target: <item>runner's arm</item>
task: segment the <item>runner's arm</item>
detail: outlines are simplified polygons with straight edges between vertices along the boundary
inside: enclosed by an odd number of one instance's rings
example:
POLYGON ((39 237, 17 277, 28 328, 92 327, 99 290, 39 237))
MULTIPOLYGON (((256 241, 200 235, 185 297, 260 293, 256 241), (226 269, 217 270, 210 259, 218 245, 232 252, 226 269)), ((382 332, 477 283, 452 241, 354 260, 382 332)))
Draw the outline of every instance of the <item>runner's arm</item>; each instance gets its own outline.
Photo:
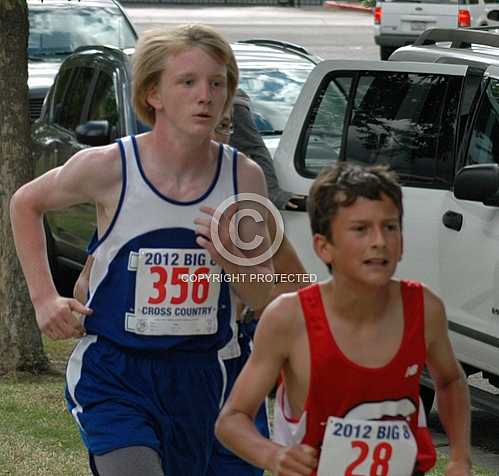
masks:
POLYGON ((244 303, 256 310, 261 309, 270 301, 273 289, 273 268, 271 256, 260 263, 259 258, 271 247, 267 228, 268 204, 272 206, 267 198, 265 179, 263 173, 258 165, 239 153, 237 171, 238 189, 238 201, 226 209, 220 218, 215 217, 216 211, 210 208, 202 207, 201 211, 208 216, 195 219, 198 244, 208 250, 213 260, 219 264, 228 275, 232 275, 231 285, 238 296, 244 303), (216 245, 211 223, 216 223, 217 234, 223 249, 216 245), (252 194, 255 198, 241 200, 241 194, 252 194), (236 225, 232 222, 237 212, 242 219, 236 225), (245 249, 241 244, 255 242, 249 249, 245 249), (236 241, 232 240, 235 235, 236 241))
POLYGON ((93 201, 99 198, 96 188, 102 180, 96 158, 88 161, 90 148, 77 154, 63 166, 51 170, 20 188, 13 196, 10 203, 11 221, 16 249, 36 313, 37 322, 42 332, 54 339, 82 336, 83 328, 80 323, 72 314, 72 310, 88 316, 92 311, 75 300, 62 298, 57 293, 50 271, 46 248, 46 242, 43 224, 43 216, 46 211, 64 208, 79 203, 93 201))
POLYGON ((253 351, 235 383, 231 393, 218 418, 215 431, 218 439, 236 454, 253 465, 270 470, 274 476, 297 475, 309 475, 317 463, 314 449, 302 445, 287 447, 277 444, 262 436, 255 427, 254 420, 256 413, 268 393, 272 389, 287 358, 293 339, 292 323, 297 307, 297 295, 287 295, 279 298, 268 306, 264 312, 256 331, 253 351))
POLYGON ((450 460, 446 472, 447 476, 471 476, 470 422, 470 406, 469 391, 465 375, 454 354, 448 334, 447 320, 444 306, 441 300, 427 289, 425 289, 425 329, 427 352, 427 364, 435 386, 439 416, 445 429, 451 449, 450 460))

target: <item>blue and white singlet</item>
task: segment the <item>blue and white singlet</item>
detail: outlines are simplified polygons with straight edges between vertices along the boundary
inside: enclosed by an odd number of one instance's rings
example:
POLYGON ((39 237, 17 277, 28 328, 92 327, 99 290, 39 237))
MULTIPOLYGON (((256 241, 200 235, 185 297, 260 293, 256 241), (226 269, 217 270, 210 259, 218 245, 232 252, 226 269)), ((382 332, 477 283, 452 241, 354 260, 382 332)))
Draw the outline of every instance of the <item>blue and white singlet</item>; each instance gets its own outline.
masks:
POLYGON ((156 189, 144 174, 135 137, 131 136, 119 140, 122 163, 123 183, 118 208, 107 231, 89 250, 95 259, 90 276, 88 305, 95 312, 85 320, 86 333, 104 337, 119 346, 130 349, 158 351, 166 349, 193 352, 212 352, 220 349, 230 340, 236 312, 234 294, 223 278, 222 270, 196 242, 194 218, 205 215, 199 210, 202 205, 216 209, 224 200, 237 194, 237 152, 227 146, 220 146, 217 169, 214 179, 206 192, 199 198, 186 203, 167 198, 156 189))

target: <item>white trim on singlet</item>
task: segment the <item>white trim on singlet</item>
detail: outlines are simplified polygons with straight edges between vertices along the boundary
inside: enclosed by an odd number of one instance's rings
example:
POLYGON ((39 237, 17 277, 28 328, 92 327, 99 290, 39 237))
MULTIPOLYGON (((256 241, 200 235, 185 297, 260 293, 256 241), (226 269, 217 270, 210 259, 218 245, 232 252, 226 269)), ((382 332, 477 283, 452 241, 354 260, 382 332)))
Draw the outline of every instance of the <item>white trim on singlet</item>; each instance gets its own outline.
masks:
POLYGON ((76 387, 81 377, 84 355, 88 348, 97 341, 98 336, 94 335, 86 335, 79 340, 68 361, 66 371, 66 378, 67 388, 72 400, 75 405, 71 412, 72 415, 81 429, 83 428, 79 420, 78 414, 83 412, 82 406, 78 401, 75 395, 76 387))
POLYGON ((297 420, 287 416, 291 413, 291 410, 288 399, 285 392, 285 385, 281 382, 278 387, 274 403, 274 412, 272 438, 274 442, 287 446, 292 446, 301 443, 306 432, 306 412, 303 413, 298 421, 297 420))

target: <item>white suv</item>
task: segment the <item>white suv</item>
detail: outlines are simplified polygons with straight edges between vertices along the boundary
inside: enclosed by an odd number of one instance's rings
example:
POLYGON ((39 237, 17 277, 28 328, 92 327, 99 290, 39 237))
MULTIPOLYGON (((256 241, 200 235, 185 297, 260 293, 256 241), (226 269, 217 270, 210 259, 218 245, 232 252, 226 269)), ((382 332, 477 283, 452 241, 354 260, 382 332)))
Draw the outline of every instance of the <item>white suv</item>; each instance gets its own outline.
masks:
MULTIPOLYGON (((437 292, 446 304, 451 338, 457 355, 468 375, 480 372, 494 387, 499 387, 499 35, 467 29, 426 31, 416 45, 402 48, 391 56, 397 61, 359 61, 329 60, 318 64, 309 77, 290 116, 274 158, 277 176, 284 189, 297 193, 307 194, 313 179, 320 169, 338 160, 346 160, 362 164, 386 163, 396 170, 403 186, 405 214, 404 219, 404 256, 398 269, 398 276, 422 281, 437 292), (443 47, 434 41, 448 41, 443 47)), ((328 274, 326 268, 315 255, 306 211, 283 211, 287 235, 296 248, 308 271, 324 279, 328 274)), ((499 415, 499 388, 490 393, 472 387, 473 403, 499 415)), ((425 387, 424 395, 432 398, 432 391, 425 387)))
POLYGON ((375 41, 380 47, 380 58, 386 60, 396 48, 413 43, 422 32, 429 28, 443 28, 472 27, 498 24, 499 7, 498 0, 377 0, 374 12, 375 41))

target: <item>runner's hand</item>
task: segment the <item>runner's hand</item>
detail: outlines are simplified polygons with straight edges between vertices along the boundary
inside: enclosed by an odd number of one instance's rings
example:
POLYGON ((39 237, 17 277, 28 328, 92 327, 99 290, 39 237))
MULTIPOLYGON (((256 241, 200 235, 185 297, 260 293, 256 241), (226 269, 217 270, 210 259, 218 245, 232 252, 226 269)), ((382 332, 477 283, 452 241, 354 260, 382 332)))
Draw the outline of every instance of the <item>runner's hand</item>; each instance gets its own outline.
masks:
POLYGON ((299 446, 288 447, 284 447, 276 453, 276 461, 271 471, 274 476, 309 476, 317 466, 318 462, 317 457, 317 450, 307 445, 297 445, 299 446))
MULTIPOLYGON (((207 250, 214 262, 215 262, 223 268, 227 261, 220 254, 213 241, 212 228, 212 223, 214 223, 217 234, 223 249, 236 256, 244 256, 243 252, 236 245, 232 239, 231 234, 231 230, 234 226, 231 219, 237 211, 237 204, 233 204, 222 214, 218 220, 214 217, 215 209, 204 206, 199 209, 204 215, 194 220, 196 226, 196 242, 203 248, 207 250)), ((236 233, 233 229, 232 236, 236 233)))
POLYGON ((39 327, 42 333, 53 340, 57 340, 82 337, 85 333, 84 328, 80 321, 73 313, 74 312, 88 316, 92 314, 93 311, 82 304, 75 299, 58 296, 54 299, 50 299, 45 301, 36 308, 36 319, 39 327))

